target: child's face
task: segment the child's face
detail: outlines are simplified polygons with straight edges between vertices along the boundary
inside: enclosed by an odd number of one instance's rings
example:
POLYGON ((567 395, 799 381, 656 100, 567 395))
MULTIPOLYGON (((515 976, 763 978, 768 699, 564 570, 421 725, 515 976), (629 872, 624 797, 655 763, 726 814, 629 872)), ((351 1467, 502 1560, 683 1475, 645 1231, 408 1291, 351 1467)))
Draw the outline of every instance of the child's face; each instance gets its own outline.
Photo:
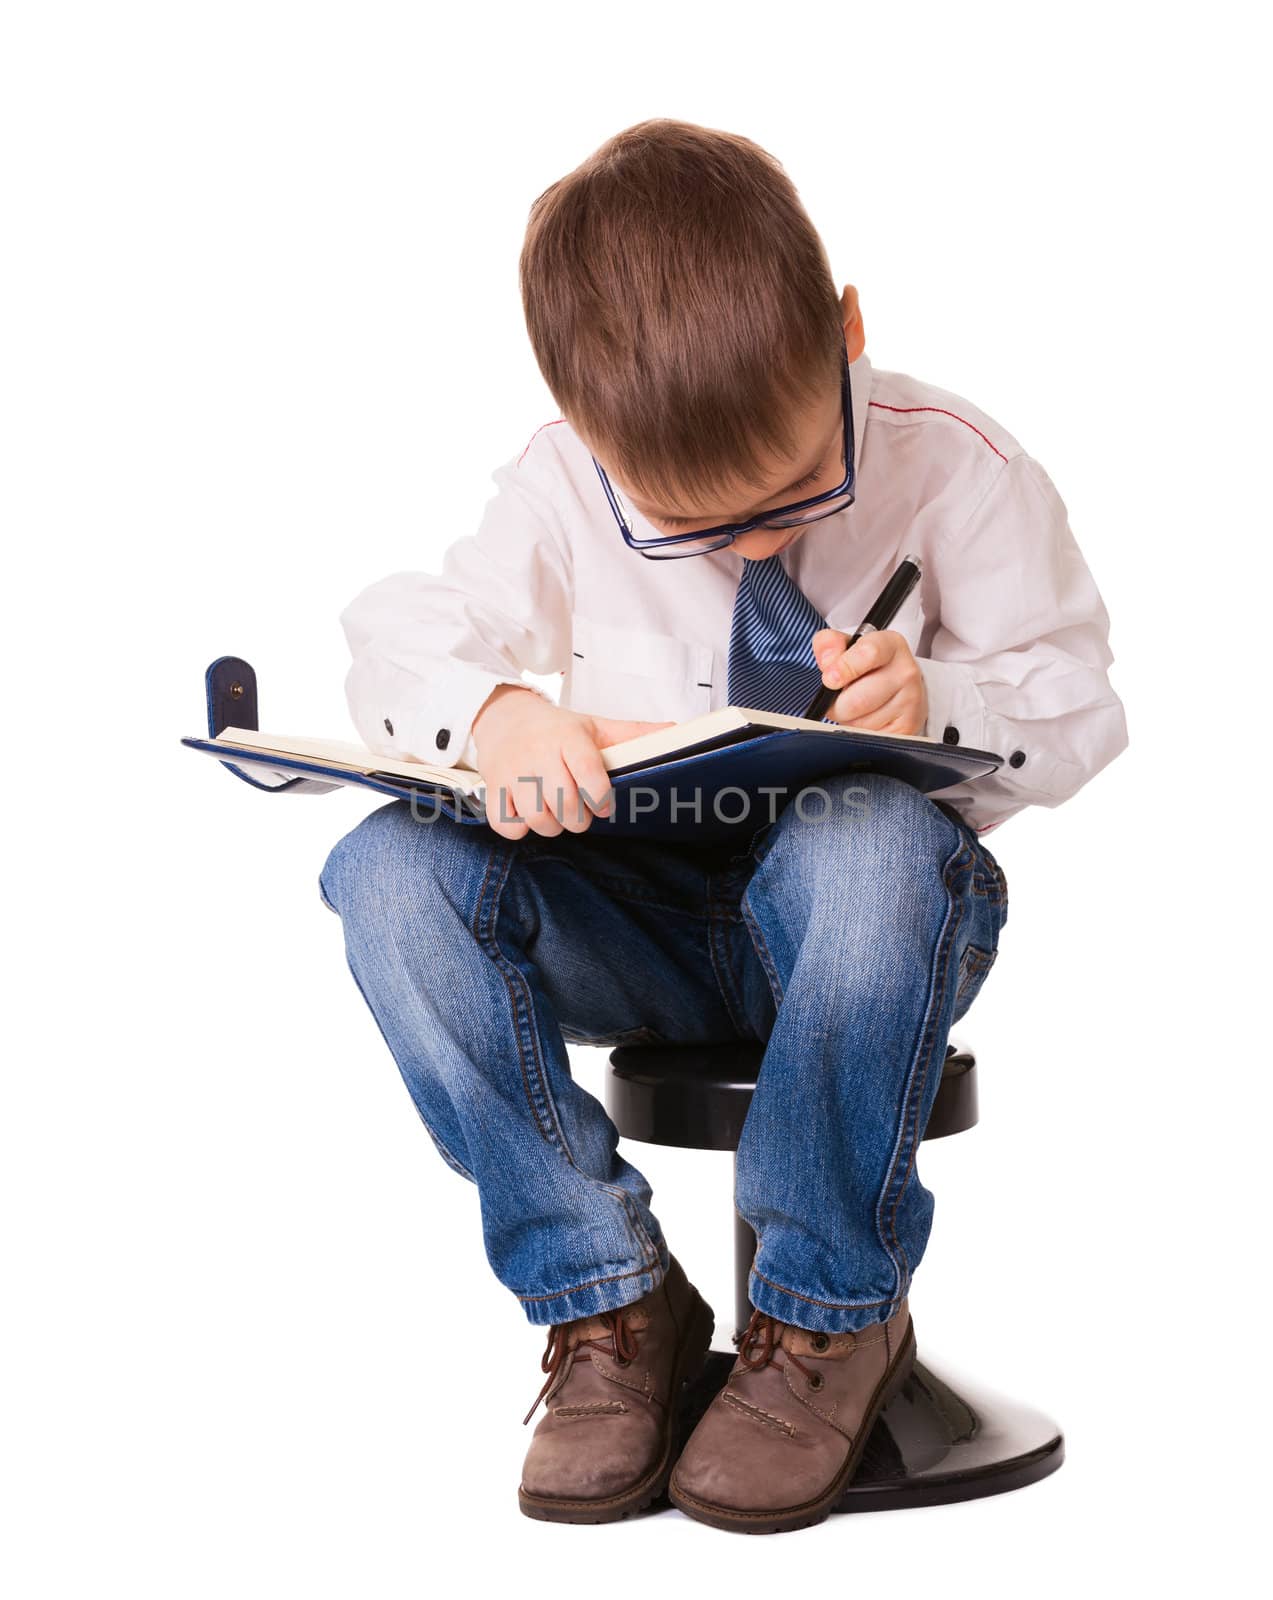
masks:
MULTIPOLYGON (((772 457, 765 462, 765 481, 759 494, 754 486, 744 485, 709 504, 667 506, 651 504, 623 485, 602 460, 612 484, 659 534, 679 534, 724 523, 746 521, 768 508, 778 508, 836 488, 844 477, 843 414, 839 381, 811 400, 797 422, 798 447, 793 458, 785 463, 772 457)), ((808 531, 810 525, 781 529, 758 528, 736 538, 730 548, 747 559, 763 559, 785 548, 808 531)), ((848 363, 853 364, 865 348, 864 326, 856 287, 848 283, 841 292, 841 306, 848 363)), ((693 548, 688 541, 681 549, 693 548)))
MULTIPOLYGON (((746 484, 707 503, 672 505, 654 504, 625 487, 607 468, 607 473, 623 498, 647 520, 657 534, 680 534, 725 523, 746 521, 768 509, 777 509, 837 487, 844 477, 843 416, 839 382, 812 400, 798 418, 796 432, 798 443, 795 455, 786 462, 769 454, 764 462, 766 482, 759 488, 746 484)), ((757 528, 737 537, 729 548, 748 559, 763 559, 780 551, 808 531, 807 527, 773 529, 757 528)))

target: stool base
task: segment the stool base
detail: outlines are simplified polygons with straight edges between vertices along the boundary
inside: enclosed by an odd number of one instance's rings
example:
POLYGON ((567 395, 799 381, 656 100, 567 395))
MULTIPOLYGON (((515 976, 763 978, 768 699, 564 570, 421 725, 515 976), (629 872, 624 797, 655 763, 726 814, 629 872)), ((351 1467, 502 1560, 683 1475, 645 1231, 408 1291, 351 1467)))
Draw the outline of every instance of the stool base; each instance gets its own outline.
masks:
MULTIPOLYGON (((1057 1425, 1040 1413, 962 1382, 953 1385, 918 1360, 910 1378, 877 1419, 853 1482, 836 1510, 842 1512, 888 1510, 959 1502, 1020 1489, 1053 1473, 1064 1460, 1064 1439, 1057 1425)), ((700 1377, 684 1393, 682 1403, 682 1440, 686 1439, 730 1373, 736 1356, 713 1350, 700 1377)))

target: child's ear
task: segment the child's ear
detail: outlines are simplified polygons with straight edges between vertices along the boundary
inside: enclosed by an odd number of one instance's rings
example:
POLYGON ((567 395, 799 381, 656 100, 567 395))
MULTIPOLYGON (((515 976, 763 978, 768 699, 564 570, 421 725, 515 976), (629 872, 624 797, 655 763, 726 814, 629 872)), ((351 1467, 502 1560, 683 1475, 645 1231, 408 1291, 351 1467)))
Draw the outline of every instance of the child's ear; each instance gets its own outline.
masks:
POLYGON ((855 361, 863 353, 865 345, 864 326, 856 287, 849 284, 844 286, 841 298, 841 304, 847 354, 850 364, 855 361))

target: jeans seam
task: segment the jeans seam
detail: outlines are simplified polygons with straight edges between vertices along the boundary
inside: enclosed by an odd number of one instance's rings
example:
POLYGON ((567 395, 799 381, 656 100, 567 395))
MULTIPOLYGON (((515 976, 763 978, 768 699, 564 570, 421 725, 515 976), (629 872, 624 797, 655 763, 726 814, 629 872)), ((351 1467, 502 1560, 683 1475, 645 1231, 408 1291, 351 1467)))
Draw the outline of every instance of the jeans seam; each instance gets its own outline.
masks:
POLYGON ((936 1045, 935 1018, 941 1015, 949 980, 955 933, 963 920, 963 904, 952 892, 952 882, 974 857, 967 839, 962 839, 943 867, 942 879, 949 900, 935 955, 937 985, 925 1014, 919 1049, 908 1076, 900 1128, 889 1169, 876 1208, 877 1231, 880 1241, 892 1261, 897 1280, 893 1304, 899 1303, 907 1290, 910 1278, 909 1260, 897 1234, 897 1215, 914 1169, 918 1142, 918 1119, 936 1045), (907 1164, 889 1211, 886 1231, 881 1213, 887 1205, 903 1153, 907 1164))
POLYGON ((741 1039, 749 1036, 742 1019, 743 1014, 742 999, 735 983, 729 960, 728 948, 722 938, 723 923, 738 921, 737 917, 716 913, 715 880, 709 873, 707 880, 707 896, 709 915, 707 934, 708 949, 719 993, 737 1036, 741 1039))
POLYGON ((780 975, 773 960, 763 933, 753 914, 744 906, 743 915, 759 960, 768 980, 775 1007, 780 1008, 783 1000, 784 990, 780 975))
POLYGON ((641 1270, 658 1269, 658 1251, 636 1212, 633 1198, 622 1186, 608 1184, 583 1172, 576 1161, 564 1135, 540 1055, 538 1030, 535 1026, 533 1007, 524 992, 525 980, 498 945, 496 927, 501 899, 511 871, 513 851, 492 847, 477 897, 471 927, 474 937, 503 979, 514 1019, 520 1072, 525 1096, 535 1124, 545 1142, 556 1148, 582 1177, 619 1202, 645 1266, 641 1270), (530 1085, 532 1075, 551 1118, 551 1128, 547 1133, 530 1085), (523 1022, 530 1037, 534 1071, 529 1072, 522 1034, 523 1022), (503 864, 492 894, 488 895, 492 865, 498 858, 503 864), (488 919, 484 914, 488 897, 492 908, 488 919), (520 982, 515 983, 510 975, 510 967, 520 982))
POLYGON ((739 903, 742 916, 751 938, 754 949, 765 973, 776 1009, 781 1007, 785 991, 780 974, 773 960, 762 929, 747 901, 747 892, 758 875, 754 873, 739 903))
POLYGON ((730 968, 727 952, 720 949, 721 922, 713 922, 708 928, 708 949, 719 993, 732 1025, 739 1039, 750 1037, 741 1019, 741 999, 737 991, 730 968))
POLYGON ((858 1310, 877 1309, 882 1306, 892 1306, 900 1303, 901 1296, 869 1302, 830 1302, 806 1295, 780 1284, 768 1277, 753 1265, 752 1270, 754 1276, 777 1291, 807 1304, 837 1310, 858 1310))
POLYGON ((642 1276, 658 1269, 658 1260, 656 1252, 655 1260, 625 1273, 613 1274, 592 1279, 565 1289, 539 1294, 517 1294, 518 1301, 529 1302, 541 1302, 574 1294, 582 1290, 599 1286, 608 1283, 625 1281, 630 1278, 642 1276))

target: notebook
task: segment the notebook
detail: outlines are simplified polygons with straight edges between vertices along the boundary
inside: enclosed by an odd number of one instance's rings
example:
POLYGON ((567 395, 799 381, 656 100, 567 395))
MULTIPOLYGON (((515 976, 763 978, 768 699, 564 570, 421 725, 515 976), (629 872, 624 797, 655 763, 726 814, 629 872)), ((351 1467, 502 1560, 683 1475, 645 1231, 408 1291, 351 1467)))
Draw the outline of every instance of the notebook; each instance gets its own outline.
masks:
MULTIPOLYGON (((920 735, 898 736, 732 705, 603 748, 600 753, 614 792, 610 816, 593 818, 589 832, 690 841, 755 832, 796 797, 803 809, 853 804, 854 784, 817 789, 817 779, 872 772, 895 776, 929 795, 984 776, 1003 764, 1000 755, 920 735)), ((301 787, 313 791, 346 784, 409 800, 423 822, 445 816, 465 824, 486 826, 487 788, 481 774, 469 766, 438 767, 379 756, 359 744, 330 739, 275 734, 230 726, 213 738, 187 737, 181 743, 217 758, 268 788, 271 775, 280 781, 308 779, 301 787)), ((499 796, 490 801, 498 817, 499 796)))

